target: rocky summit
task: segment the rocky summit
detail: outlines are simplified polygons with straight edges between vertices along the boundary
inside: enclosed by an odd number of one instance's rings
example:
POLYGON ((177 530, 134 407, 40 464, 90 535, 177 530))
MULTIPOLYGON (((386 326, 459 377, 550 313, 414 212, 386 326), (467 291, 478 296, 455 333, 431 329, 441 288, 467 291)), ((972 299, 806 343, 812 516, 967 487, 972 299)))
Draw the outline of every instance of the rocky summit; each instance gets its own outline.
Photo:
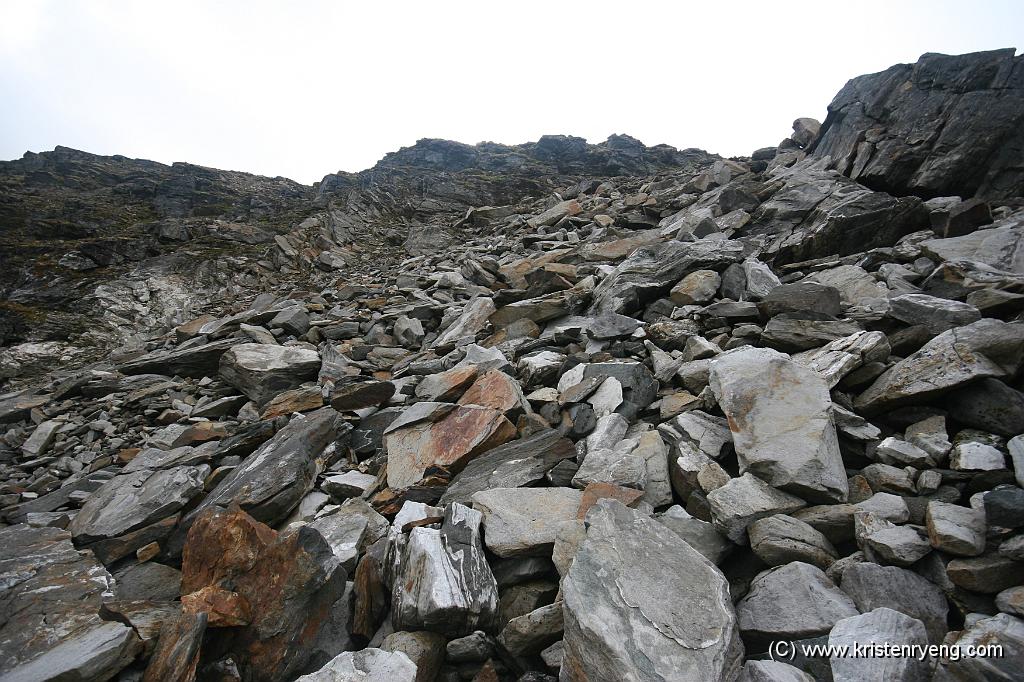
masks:
POLYGON ((822 121, 799 117, 783 142, 734 159, 614 136, 599 145, 560 135, 517 146, 421 140, 360 173, 332 173, 310 188, 289 180, 56 149, 0 164, 0 680, 164 681, 610 682, 1011 680, 1024 670, 1024 60, 1011 49, 957 56, 935 55, 848 81, 822 121), (873 643, 918 647, 911 656, 850 656, 803 647, 873 643))

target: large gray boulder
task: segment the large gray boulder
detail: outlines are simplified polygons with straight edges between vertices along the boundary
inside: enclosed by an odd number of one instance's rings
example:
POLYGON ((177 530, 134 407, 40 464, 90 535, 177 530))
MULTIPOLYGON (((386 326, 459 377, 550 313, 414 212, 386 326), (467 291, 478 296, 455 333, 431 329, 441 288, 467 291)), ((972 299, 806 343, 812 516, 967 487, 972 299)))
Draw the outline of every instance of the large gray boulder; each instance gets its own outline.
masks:
POLYGON ((828 633, 838 621, 859 613, 852 599, 836 587, 819 568, 803 562, 793 562, 769 570, 757 576, 752 582, 748 594, 735 605, 740 628, 745 640, 757 646, 779 639, 794 640, 814 637, 828 633))
POLYGON ((564 607, 564 653, 560 680, 599 682, 689 680, 731 680, 738 674, 743 657, 727 582, 718 569, 673 532, 648 517, 615 501, 602 500, 587 514, 588 532, 563 583, 564 607))
POLYGON ((828 638, 829 645, 838 648, 846 647, 849 655, 832 655, 830 661, 834 682, 860 682, 865 681, 892 682, 924 682, 931 678, 928 660, 918 656, 857 656, 852 653, 856 647, 873 642, 911 649, 915 647, 927 647, 928 641, 924 625, 918 620, 892 609, 881 607, 869 612, 840 620, 832 629, 828 638))
POLYGON ((316 379, 322 363, 318 351, 305 347, 244 343, 232 347, 220 357, 219 373, 222 379, 239 390, 258 404, 263 405, 279 393, 296 388, 305 382, 316 379))
POLYGON ((769 349, 746 347, 717 356, 711 366, 710 385, 729 421, 741 471, 754 473, 773 486, 815 502, 844 502, 849 491, 836 433, 830 413, 831 401, 828 384, 815 371, 794 362, 786 355, 769 349))
POLYGON ((899 611, 921 621, 924 625, 930 642, 934 644, 940 643, 948 630, 947 621, 948 606, 945 595, 938 586, 913 571, 895 566, 882 566, 867 560, 848 567, 842 574, 841 587, 853 600, 859 610, 864 613, 883 606, 899 611))

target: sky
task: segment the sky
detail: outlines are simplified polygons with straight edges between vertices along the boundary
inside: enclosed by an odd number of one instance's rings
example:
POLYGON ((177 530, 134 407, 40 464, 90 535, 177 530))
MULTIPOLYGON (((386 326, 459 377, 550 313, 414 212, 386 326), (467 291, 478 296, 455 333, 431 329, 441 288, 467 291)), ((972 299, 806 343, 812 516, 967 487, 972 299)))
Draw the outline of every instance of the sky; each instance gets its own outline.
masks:
POLYGON ((596 143, 621 132, 647 143, 701 148, 730 157, 780 143, 798 116, 824 119, 828 103, 849 78, 915 60, 924 52, 960 53, 1024 45, 1024 2, 903 1, 809 2, 556 1, 393 2, 124 0, 0 0, 0 160, 61 145, 101 154, 118 154, 168 163, 179 161, 313 182, 332 172, 365 170, 387 153, 426 137, 519 144, 547 134, 572 134, 596 143))

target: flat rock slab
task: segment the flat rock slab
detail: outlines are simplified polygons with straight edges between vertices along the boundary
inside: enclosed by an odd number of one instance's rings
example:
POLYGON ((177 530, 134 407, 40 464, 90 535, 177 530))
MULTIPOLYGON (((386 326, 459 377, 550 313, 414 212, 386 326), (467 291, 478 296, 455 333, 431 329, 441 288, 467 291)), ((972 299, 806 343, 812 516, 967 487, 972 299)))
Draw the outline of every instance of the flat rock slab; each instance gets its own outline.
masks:
POLYGON ((921 348, 886 371, 869 387, 853 401, 858 411, 870 415, 911 402, 923 401, 978 379, 989 377, 1006 378, 1014 376, 1024 362, 1024 326, 986 318, 965 326, 955 328, 938 335, 921 348))
POLYGON ((717 357, 711 364, 710 384, 728 420, 742 473, 751 472, 776 487, 814 502, 844 502, 848 492, 847 478, 830 412, 831 402, 828 385, 816 372, 792 361, 784 354, 768 349, 745 347, 717 357))
POLYGON ((122 374, 129 375, 148 374, 175 375, 199 378, 216 374, 222 355, 237 343, 237 339, 225 338, 201 345, 177 348, 170 351, 162 350, 152 352, 121 364, 117 368, 122 374))
POLYGON ((566 679, 600 681, 639 679, 689 680, 732 680, 742 666, 742 650, 727 582, 718 569, 673 532, 652 519, 613 500, 602 500, 587 515, 587 535, 563 581, 564 610, 564 656, 561 673, 566 679), (644 678, 637 677, 637 670, 647 671, 644 678))
POLYGON ((117 537, 172 516, 204 490, 204 480, 211 470, 208 465, 184 466, 156 470, 142 469, 115 476, 90 496, 68 528, 77 543, 86 544, 100 540, 117 537))
POLYGON ((451 482, 438 504, 444 506, 453 501, 469 505, 474 493, 495 488, 517 488, 527 486, 542 480, 545 474, 561 461, 576 457, 576 452, 573 443, 554 429, 546 429, 524 438, 510 441, 491 450, 471 460, 451 482))
POLYGON ((183 529, 187 531, 192 519, 206 509, 216 506, 225 508, 234 502, 258 520, 272 525, 285 519, 291 511, 312 488, 318 471, 317 459, 326 447, 338 437, 341 421, 339 413, 328 406, 300 418, 294 418, 279 432, 250 455, 212 490, 196 509, 183 520, 183 529))
POLYGON ((508 488, 477 492, 472 497, 473 507, 483 513, 484 537, 487 549, 502 558, 526 556, 550 556, 557 532, 563 526, 576 520, 576 516, 583 492, 570 488, 508 488))

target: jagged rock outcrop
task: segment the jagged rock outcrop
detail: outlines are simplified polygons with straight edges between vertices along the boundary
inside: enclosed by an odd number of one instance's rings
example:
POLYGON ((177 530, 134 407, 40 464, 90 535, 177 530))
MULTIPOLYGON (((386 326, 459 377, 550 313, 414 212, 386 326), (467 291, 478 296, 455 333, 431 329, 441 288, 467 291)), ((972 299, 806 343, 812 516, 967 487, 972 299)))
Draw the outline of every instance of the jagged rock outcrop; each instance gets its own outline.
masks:
POLYGON ((852 78, 828 106, 828 114, 810 151, 816 157, 830 156, 834 168, 867 187, 901 196, 911 194, 927 198, 948 196, 975 197, 988 201, 1024 196, 1024 172, 1019 161, 1024 155, 1024 60, 1013 48, 961 55, 924 54, 915 64, 899 64, 879 73, 852 78))

